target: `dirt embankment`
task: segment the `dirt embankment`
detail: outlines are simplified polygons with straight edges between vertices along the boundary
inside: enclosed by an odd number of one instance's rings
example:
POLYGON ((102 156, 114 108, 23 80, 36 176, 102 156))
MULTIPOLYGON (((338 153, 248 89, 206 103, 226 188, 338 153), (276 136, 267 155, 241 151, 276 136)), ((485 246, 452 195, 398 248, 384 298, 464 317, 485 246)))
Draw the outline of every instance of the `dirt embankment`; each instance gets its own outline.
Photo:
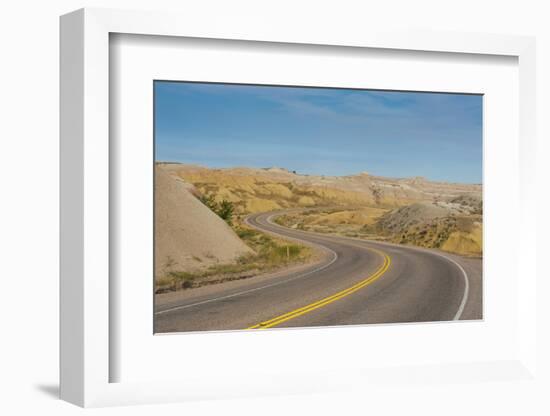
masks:
POLYGON ((389 212, 380 218, 373 228, 379 235, 386 236, 389 241, 405 244, 410 244, 430 248, 437 248, 458 254, 472 256, 482 256, 482 217, 477 208, 470 205, 461 205, 453 202, 439 204, 431 203, 414 204, 410 206, 400 208, 389 212))
POLYGON ((394 242, 432 248, 439 248, 443 250, 463 255, 474 256, 481 256, 483 251, 482 236, 482 202, 480 196, 473 194, 464 194, 446 201, 442 201, 426 203, 418 203, 396 209, 384 214, 380 220, 370 229, 394 242))
POLYGON ((214 264, 235 262, 240 256, 254 253, 249 247, 245 245, 232 229, 219 217, 198 200, 192 193, 192 186, 171 175, 158 165, 155 170, 155 275, 156 279, 174 270, 203 270, 214 264))

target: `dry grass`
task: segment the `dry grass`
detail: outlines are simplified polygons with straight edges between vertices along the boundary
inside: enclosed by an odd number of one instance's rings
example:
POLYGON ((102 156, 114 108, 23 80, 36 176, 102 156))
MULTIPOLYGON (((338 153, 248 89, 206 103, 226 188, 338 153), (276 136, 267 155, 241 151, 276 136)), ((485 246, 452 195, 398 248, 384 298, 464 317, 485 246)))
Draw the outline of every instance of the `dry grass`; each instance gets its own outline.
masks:
POLYGON ((279 224, 291 228, 314 232, 333 234, 350 237, 392 242, 429 248, 437 248, 454 253, 469 256, 482 256, 482 216, 478 214, 452 214, 442 209, 438 209, 434 212, 416 209, 416 204, 394 210, 384 209, 377 207, 366 207, 359 209, 325 208, 291 213, 277 217, 275 221, 279 224))
POLYGON ((367 227, 375 223, 389 209, 379 207, 365 206, 360 208, 354 207, 331 207, 314 209, 282 215, 274 220, 279 224, 291 228, 307 231, 336 234, 345 236, 366 238, 372 236, 367 227))
POLYGON ((308 247, 273 237, 239 224, 235 229, 237 234, 255 253, 240 256, 235 263, 215 264, 202 271, 171 271, 156 281, 156 292, 161 293, 181 289, 185 289, 252 277, 258 274, 279 269, 279 268, 308 261, 312 255, 312 250, 308 247))

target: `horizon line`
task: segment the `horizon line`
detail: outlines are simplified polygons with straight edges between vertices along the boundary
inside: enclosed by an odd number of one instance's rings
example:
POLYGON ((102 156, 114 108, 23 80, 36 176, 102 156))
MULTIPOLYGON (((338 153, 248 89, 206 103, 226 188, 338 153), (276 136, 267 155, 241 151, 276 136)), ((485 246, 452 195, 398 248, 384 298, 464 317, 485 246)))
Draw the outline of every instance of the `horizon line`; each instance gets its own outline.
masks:
POLYGON ((240 168, 251 169, 259 169, 263 170, 274 169, 281 169, 300 176, 312 176, 331 177, 338 178, 354 176, 366 175, 380 178, 384 178, 397 180, 418 179, 422 179, 434 183, 460 184, 465 185, 476 185, 483 186, 483 182, 465 182, 441 180, 435 180, 428 177, 420 175, 404 176, 386 176, 372 173, 368 170, 364 170, 356 173, 339 175, 331 175, 315 173, 301 173, 297 170, 292 170, 285 167, 279 166, 257 167, 241 165, 235 165, 224 167, 215 167, 197 163, 184 162, 178 161, 156 160, 155 159, 154 164, 176 164, 201 167, 201 168, 210 169, 227 170, 240 168))

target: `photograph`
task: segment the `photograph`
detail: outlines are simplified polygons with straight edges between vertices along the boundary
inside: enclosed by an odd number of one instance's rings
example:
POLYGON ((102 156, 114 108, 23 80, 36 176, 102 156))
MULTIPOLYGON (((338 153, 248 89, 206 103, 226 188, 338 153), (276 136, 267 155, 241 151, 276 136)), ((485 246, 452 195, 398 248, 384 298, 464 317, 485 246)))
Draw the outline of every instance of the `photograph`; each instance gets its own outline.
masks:
POLYGON ((155 80, 153 84, 154 140, 154 270, 152 278, 154 297, 154 334, 234 330, 250 331, 272 329, 483 320, 483 95, 453 92, 380 90, 290 85, 263 85, 155 80))

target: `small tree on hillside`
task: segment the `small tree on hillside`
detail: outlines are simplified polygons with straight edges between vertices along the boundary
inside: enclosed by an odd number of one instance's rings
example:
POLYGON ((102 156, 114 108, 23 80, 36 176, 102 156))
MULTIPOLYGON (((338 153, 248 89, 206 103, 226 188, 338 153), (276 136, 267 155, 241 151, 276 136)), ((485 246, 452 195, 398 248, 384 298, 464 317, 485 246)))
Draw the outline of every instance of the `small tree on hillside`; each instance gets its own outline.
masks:
POLYGON ((233 215, 234 217, 234 204, 231 202, 224 199, 221 203, 217 203, 213 195, 203 195, 198 199, 211 210, 224 220, 230 225, 232 225, 233 215))
POLYGON ((217 212, 218 215, 223 219, 230 225, 232 225, 232 221, 234 213, 234 204, 231 202, 224 199, 219 205, 217 212))
POLYGON ((218 205, 213 195, 203 195, 198 199, 212 211, 217 213, 218 207, 218 205))

